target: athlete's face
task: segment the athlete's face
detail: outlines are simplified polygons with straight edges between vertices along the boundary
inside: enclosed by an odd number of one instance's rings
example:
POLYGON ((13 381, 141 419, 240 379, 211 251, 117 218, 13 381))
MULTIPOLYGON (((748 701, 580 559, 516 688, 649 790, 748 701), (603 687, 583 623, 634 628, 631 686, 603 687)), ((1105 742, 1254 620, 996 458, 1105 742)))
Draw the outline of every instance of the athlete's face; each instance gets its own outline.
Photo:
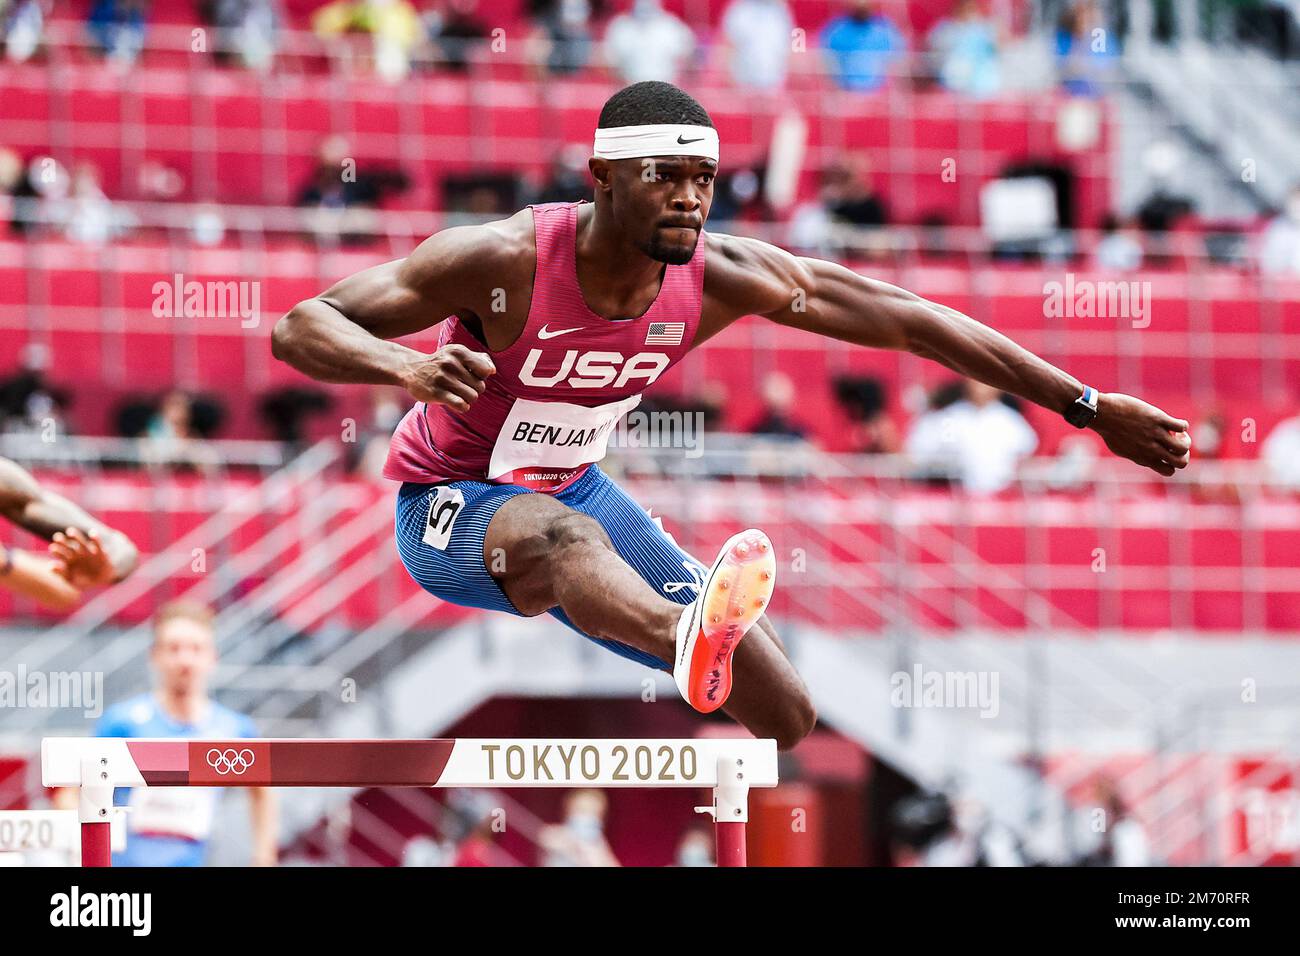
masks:
MULTIPOLYGON (((709 158, 686 156, 667 156, 620 160, 608 163, 607 187, 614 220, 636 248, 654 260, 674 265, 684 264, 692 258, 711 205, 717 163, 709 158)), ((598 189, 603 187, 602 177, 596 174, 598 189)))

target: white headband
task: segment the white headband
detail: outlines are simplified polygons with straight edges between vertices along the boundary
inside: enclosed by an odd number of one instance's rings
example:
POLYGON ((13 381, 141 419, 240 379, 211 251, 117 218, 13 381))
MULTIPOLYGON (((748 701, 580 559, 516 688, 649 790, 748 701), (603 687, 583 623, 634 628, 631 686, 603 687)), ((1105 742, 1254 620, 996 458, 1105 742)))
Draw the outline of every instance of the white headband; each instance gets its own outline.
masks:
POLYGON ((705 157, 717 161, 719 154, 719 136, 714 128, 694 125, 655 124, 609 128, 598 128, 595 133, 594 156, 614 160, 660 156, 684 155, 705 157))

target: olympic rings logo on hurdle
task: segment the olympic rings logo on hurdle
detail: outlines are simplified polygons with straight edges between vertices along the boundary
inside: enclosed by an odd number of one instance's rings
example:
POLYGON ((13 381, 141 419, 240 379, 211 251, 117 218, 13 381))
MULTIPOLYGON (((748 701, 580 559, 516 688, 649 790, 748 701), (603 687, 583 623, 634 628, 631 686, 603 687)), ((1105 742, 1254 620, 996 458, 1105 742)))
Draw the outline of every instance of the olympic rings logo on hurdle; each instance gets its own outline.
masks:
POLYGON ((243 775, 254 764, 255 756, 251 750, 246 748, 239 750, 232 749, 222 750, 212 748, 206 755, 207 764, 218 774, 226 774, 243 775))

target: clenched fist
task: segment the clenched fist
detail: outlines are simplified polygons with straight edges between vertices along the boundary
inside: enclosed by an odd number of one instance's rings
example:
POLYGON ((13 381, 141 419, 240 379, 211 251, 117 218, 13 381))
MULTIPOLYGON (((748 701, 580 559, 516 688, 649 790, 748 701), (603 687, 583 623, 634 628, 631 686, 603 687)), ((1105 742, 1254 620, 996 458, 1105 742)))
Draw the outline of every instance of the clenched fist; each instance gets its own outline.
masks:
POLYGON ((455 411, 466 412, 486 388, 486 379, 497 371, 491 359, 486 353, 473 351, 461 345, 451 344, 438 349, 435 353, 422 356, 403 371, 402 384, 417 401, 443 405, 455 411))
POLYGON ((1132 396, 1116 393, 1105 393, 1100 398, 1097 415, 1090 426, 1101 435, 1111 452, 1168 477, 1188 464, 1191 441, 1187 432, 1188 422, 1173 418, 1158 408, 1132 396))

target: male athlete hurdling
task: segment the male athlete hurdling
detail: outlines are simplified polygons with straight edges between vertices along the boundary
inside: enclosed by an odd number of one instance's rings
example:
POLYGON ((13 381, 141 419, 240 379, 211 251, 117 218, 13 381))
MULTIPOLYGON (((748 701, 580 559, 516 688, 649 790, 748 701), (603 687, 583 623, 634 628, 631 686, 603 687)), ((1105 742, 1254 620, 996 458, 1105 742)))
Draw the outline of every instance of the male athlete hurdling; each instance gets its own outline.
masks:
POLYGON ((595 182, 594 202, 538 204, 497 223, 450 228, 425 240, 409 257, 360 272, 291 310, 274 328, 275 356, 321 381, 401 385, 417 400, 395 433, 384 475, 402 483, 397 499, 396 544, 407 570, 424 589, 455 604, 531 616, 548 611, 573 629, 624 656, 672 672, 683 697, 701 713, 721 708, 751 731, 790 749, 813 728, 815 707, 764 612, 777 581, 773 547, 761 530, 742 531, 727 542, 707 571, 598 467, 613 425, 666 370, 731 323, 748 314, 859 345, 909 351, 1062 414, 1075 426, 1094 428, 1113 452, 1168 477, 1188 462, 1187 423, 1131 396, 1097 392, 969 317, 828 261, 796 256, 755 239, 704 233, 719 162, 719 139, 707 112, 691 96, 664 82, 642 82, 618 91, 602 109, 589 168, 595 182), (440 324, 438 349, 429 355, 389 341, 440 324), (676 586, 685 571, 700 582, 694 595, 676 586))

